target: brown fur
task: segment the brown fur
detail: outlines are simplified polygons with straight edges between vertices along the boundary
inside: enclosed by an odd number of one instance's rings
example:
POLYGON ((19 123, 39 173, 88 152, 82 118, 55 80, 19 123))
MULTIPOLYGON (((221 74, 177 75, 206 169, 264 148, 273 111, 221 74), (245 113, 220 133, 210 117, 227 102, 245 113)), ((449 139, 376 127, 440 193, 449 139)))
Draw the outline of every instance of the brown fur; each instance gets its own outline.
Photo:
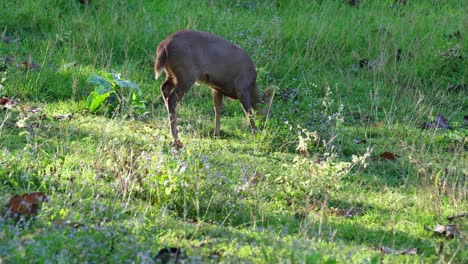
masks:
POLYGON ((179 142, 176 126, 176 105, 193 85, 196 82, 208 85, 212 90, 215 113, 215 136, 220 134, 219 120, 223 95, 235 99, 239 99, 248 118, 253 132, 258 131, 252 118, 252 109, 256 109, 259 99, 259 95, 256 80, 257 75, 253 62, 242 48, 220 37, 208 33, 189 30, 177 32, 169 36, 158 45, 156 62, 154 68, 156 79, 160 77, 163 70, 166 74, 166 81, 161 85, 161 90, 169 115, 170 127, 174 142, 179 142))

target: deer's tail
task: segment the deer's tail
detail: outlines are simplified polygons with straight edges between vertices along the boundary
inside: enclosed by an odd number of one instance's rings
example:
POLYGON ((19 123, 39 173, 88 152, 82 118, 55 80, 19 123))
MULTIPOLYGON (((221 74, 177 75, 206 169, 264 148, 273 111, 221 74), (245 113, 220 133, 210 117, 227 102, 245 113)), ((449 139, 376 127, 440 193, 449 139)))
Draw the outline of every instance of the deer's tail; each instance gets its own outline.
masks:
POLYGON ((162 74, 166 62, 167 54, 167 50, 165 46, 158 46, 157 53, 156 61, 154 67, 155 77, 156 81, 162 74))

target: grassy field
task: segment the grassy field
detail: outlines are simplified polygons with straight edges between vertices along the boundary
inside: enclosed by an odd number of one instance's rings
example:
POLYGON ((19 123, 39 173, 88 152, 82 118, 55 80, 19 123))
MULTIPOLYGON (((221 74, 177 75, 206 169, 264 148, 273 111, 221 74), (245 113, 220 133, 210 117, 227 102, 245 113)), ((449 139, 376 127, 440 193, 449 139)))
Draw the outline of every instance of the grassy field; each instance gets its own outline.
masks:
POLYGON ((468 2, 455 0, 408 1, 364 0, 354 6, 343 0, 287 0, 111 1, 92 0, 87 5, 74 0, 0 0, 0 133, 0 263, 166 263, 177 262, 200 263, 466 263, 468 259, 468 217, 457 217, 450 221, 447 217, 468 213, 467 145, 468 83, 468 2), (221 138, 210 136, 215 123, 210 88, 194 86, 178 107, 180 136, 185 148, 172 148, 166 110, 159 92, 162 79, 155 82, 153 68, 156 45, 168 35, 180 29, 195 29, 220 35, 245 49, 257 66, 259 89, 273 88, 276 94, 269 116, 255 116, 261 132, 253 136, 238 101, 224 100, 221 122, 221 138), (146 107, 137 111, 121 106, 114 112, 103 109, 92 114, 87 108, 87 97, 97 87, 86 81, 96 75, 103 76, 107 72, 121 73, 121 78, 137 84, 146 107), (10 217, 8 201, 14 194, 43 193, 48 197, 37 213, 10 217), (440 236, 431 230, 439 224, 450 229, 440 236))

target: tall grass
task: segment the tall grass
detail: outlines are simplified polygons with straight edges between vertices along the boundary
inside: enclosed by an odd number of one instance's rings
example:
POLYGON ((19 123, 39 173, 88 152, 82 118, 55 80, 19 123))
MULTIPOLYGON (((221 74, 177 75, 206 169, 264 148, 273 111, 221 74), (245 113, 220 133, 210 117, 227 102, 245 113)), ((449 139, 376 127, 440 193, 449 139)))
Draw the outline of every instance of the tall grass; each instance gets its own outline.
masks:
POLYGON ((347 5, 347 1, 226 1, 92 1, 88 6, 73 0, 34 1, 0 1, 0 67, 7 66, 0 97, 22 100, 17 106, 0 112, 0 196, 5 202, 15 193, 42 191, 50 198, 35 220, 23 219, 19 224, 2 216, 0 226, 0 262, 133 262, 153 263, 163 247, 179 247, 186 251, 190 261, 261 262, 359 262, 463 262, 466 258, 466 220, 455 220, 460 231, 452 241, 437 237, 422 228, 447 223, 446 216, 465 212, 467 207, 466 130, 463 119, 467 109, 465 87, 456 92, 446 88, 451 84, 466 84, 468 74, 466 29, 468 4, 455 0, 411 2, 406 5, 385 1, 362 0, 358 6, 347 5), (234 42, 246 50, 257 65, 259 88, 277 87, 270 117, 256 117, 262 128, 260 135, 252 136, 238 102, 225 99, 221 124, 221 138, 209 137, 213 124, 211 97, 207 87, 194 87, 179 106, 181 138, 187 146, 181 151, 170 147, 166 111, 159 94, 160 81, 154 81, 153 65, 156 45, 173 31, 187 28, 211 32, 234 42), (102 70, 119 72, 142 88, 149 111, 145 115, 129 118, 92 115, 85 110, 85 100, 92 88, 85 80, 102 70), (440 112, 449 120, 453 129, 420 129, 422 123, 432 121, 440 112), (418 247, 417 256, 382 255, 377 249, 381 246, 397 249, 418 247), (32 61, 41 67, 26 71, 20 68, 24 61, 32 61), (383 160, 379 154, 385 152, 396 154, 396 160, 383 160), (56 114, 73 113, 72 120, 58 120, 56 114), (356 162, 373 149, 366 166, 356 162), (352 212, 352 217, 343 217, 340 210, 352 212), (14 56, 12 64, 6 64, 8 54, 14 56), (5 43, 4 36, 16 41, 5 43))

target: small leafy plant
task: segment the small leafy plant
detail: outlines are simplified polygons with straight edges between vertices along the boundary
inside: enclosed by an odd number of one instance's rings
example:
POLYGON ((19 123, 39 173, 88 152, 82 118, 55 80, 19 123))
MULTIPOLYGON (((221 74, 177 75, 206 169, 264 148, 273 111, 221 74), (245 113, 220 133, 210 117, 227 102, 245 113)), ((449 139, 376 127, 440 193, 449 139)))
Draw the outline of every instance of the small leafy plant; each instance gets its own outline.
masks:
POLYGON ((99 75, 93 75, 87 82, 96 85, 95 90, 89 94, 86 104, 90 112, 94 113, 99 111, 106 110, 111 114, 119 113, 124 114, 140 114, 144 112, 146 108, 144 101, 141 101, 142 93, 139 87, 134 83, 128 80, 122 80, 120 74, 116 73, 103 72, 99 75))

